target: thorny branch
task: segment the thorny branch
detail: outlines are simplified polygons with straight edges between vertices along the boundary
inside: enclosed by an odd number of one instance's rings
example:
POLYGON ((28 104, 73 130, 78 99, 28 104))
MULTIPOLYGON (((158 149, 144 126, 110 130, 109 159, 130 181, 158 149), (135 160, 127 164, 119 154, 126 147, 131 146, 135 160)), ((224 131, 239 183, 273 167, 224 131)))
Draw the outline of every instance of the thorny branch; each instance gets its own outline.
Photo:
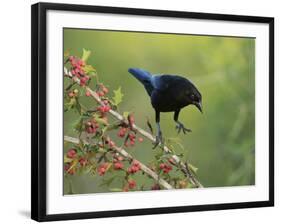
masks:
MULTIPOLYGON (((163 179, 158 176, 160 175, 157 174, 145 165, 139 161, 138 160, 141 170, 147 174, 151 177, 166 189, 173 189, 173 187, 163 179)), ((111 147, 113 148, 112 149, 126 158, 130 161, 132 161, 134 158, 126 151, 122 148, 115 145, 111 147)), ((76 144, 79 144, 80 140, 78 138, 74 138, 69 136, 64 136, 64 141, 69 142, 76 144)), ((88 144, 88 142, 84 141, 84 143, 88 144)))

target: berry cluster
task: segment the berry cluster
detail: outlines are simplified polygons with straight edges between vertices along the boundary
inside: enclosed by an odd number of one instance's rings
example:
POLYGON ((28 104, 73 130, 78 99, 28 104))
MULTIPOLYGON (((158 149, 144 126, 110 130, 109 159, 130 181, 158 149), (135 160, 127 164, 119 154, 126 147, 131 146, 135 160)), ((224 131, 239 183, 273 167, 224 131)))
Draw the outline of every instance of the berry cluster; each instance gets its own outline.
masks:
POLYGON ((98 96, 102 97, 108 93, 109 92, 108 88, 103 85, 104 84, 99 84, 99 90, 97 92, 98 96))
MULTIPOLYGON (((121 125, 117 133, 117 136, 121 138, 124 138, 126 135, 126 138, 124 144, 125 147, 132 146, 136 145, 135 144, 136 138, 135 130, 133 129, 134 119, 133 115, 130 114, 128 117, 128 119, 129 125, 125 124, 125 123, 121 125)), ((139 137, 138 140, 139 142, 143 142, 143 138, 139 137)))
POLYGON ((109 112, 111 108, 111 107, 108 100, 103 100, 102 103, 103 101, 103 105, 97 107, 97 110, 103 115, 107 112, 109 112))
POLYGON ((140 164, 137 160, 133 160, 131 165, 127 170, 128 173, 133 174, 137 172, 141 169, 140 164))
POLYGON ((163 170, 164 173, 168 173, 172 170, 172 166, 168 164, 164 163, 161 163, 159 166, 160 169, 163 170))
POLYGON ((65 172, 72 175, 75 174, 77 167, 75 166, 73 166, 74 159, 79 158, 79 160, 78 161, 81 167, 83 167, 87 165, 88 164, 88 160, 86 158, 82 157, 78 158, 77 150, 73 148, 71 148, 67 151, 66 156, 66 157, 72 160, 71 162, 67 162, 64 167, 65 172))
POLYGON ((113 141, 108 137, 105 139, 105 144, 109 146, 109 148, 113 148, 115 146, 115 142, 113 141))
POLYGON ((109 166, 109 163, 105 163, 107 162, 100 164, 97 170, 98 170, 98 174, 101 176, 103 176, 106 172, 109 166))
POLYGON ((101 105, 103 106, 98 106, 97 109, 99 111, 102 113, 106 113, 106 112, 110 111, 111 108, 110 105, 101 105))
POLYGON ((85 62, 77 57, 73 56, 70 56, 68 59, 71 65, 71 74, 76 77, 80 80, 80 86, 85 86, 87 81, 89 80, 89 76, 86 75, 84 70, 83 67, 85 66, 85 62))
POLYGON ((94 134, 96 133, 98 128, 99 128, 99 125, 96 120, 92 119, 92 120, 86 122, 85 127, 86 125, 86 132, 90 134, 94 134))

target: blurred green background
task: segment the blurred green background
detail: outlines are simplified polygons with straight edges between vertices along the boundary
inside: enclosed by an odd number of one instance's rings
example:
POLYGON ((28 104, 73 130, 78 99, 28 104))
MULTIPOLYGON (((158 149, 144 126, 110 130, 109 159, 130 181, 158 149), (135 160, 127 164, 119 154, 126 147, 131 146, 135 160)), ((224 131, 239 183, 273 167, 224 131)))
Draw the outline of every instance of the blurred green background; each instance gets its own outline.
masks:
MULTIPOLYGON (((203 96, 203 115, 193 106, 185 107, 180 114, 180 120, 193 131, 185 135, 176 133, 173 113, 161 113, 161 127, 165 138, 172 137, 180 138, 185 150, 177 149, 177 153, 184 153, 185 158, 198 168, 197 176, 205 187, 214 187, 255 184, 255 40, 250 38, 207 36, 185 35, 106 31, 73 29, 64 29, 64 51, 69 50, 72 55, 81 56, 83 47, 92 53, 87 63, 93 65, 97 70, 101 81, 109 87, 111 91, 121 86, 125 97, 119 108, 120 111, 133 111, 137 125, 147 130, 146 120, 148 116, 155 129, 154 113, 149 97, 141 84, 126 71, 131 67, 138 67, 149 71, 154 74, 176 74, 187 77, 197 86, 203 96)), ((101 179, 107 177, 93 177, 89 175, 76 175, 66 177, 64 189, 65 193, 81 193, 104 192, 109 191, 104 186, 100 186, 101 179)), ((148 140, 138 144, 128 151, 145 164, 153 160, 153 156, 158 150, 152 150, 152 144, 148 140)), ((65 112, 64 117, 64 124, 65 134, 73 136, 77 135, 72 129, 71 125, 78 115, 74 112, 65 112)), ((153 181, 141 175, 137 175, 135 180, 151 186, 153 181)), ((87 99, 83 103, 91 107, 94 101, 87 99)), ((120 186, 118 181, 112 185, 120 186)))

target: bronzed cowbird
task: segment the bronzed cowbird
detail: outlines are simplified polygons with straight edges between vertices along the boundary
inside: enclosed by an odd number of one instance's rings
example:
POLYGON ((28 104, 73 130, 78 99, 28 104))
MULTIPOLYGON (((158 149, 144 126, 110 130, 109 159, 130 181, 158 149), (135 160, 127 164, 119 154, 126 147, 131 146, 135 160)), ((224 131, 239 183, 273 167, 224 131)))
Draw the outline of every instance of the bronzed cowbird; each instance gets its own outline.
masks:
POLYGON ((137 68, 129 68, 129 72, 138 80, 144 85, 146 91, 150 97, 152 105, 155 111, 156 117, 157 130, 156 141, 155 145, 157 146, 159 143, 163 143, 162 134, 160 127, 160 112, 174 112, 174 120, 177 124, 176 123, 176 128, 180 134, 181 130, 184 134, 191 131, 191 130, 185 127, 178 119, 179 114, 181 109, 186 106, 191 105, 195 105, 202 113, 202 97, 200 93, 193 83, 189 80, 183 77, 176 75, 170 75, 166 74, 160 75, 153 75, 147 71, 137 68))

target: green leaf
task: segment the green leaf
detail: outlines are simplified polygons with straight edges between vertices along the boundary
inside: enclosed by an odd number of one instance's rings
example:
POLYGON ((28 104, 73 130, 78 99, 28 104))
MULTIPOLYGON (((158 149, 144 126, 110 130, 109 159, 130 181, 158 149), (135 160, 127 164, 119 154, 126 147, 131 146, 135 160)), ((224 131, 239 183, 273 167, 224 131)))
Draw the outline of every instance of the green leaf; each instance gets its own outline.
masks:
POLYGON ((127 119, 129 115, 131 112, 126 111, 124 112, 123 113, 123 117, 127 119))
POLYGON ((73 124, 74 131, 75 130, 79 132, 81 132, 83 125, 83 118, 79 117, 80 118, 76 120, 73 124))
POLYGON ((83 68, 84 72, 87 74, 94 72, 96 72, 95 68, 91 65, 85 65, 83 68))
POLYGON ((87 61, 91 53, 92 52, 83 48, 83 52, 81 60, 82 59, 85 63, 87 61))
POLYGON ((174 144, 178 146, 180 146, 178 147, 182 150, 184 150, 184 147, 181 142, 181 139, 176 137, 177 138, 168 138, 167 140, 167 144, 173 146, 174 144))
POLYGON ((70 49, 67 49, 64 53, 64 57, 68 57, 70 54, 70 49))
POLYGON ((64 157, 64 163, 68 163, 72 162, 72 159, 68 158, 65 154, 64 157))
POLYGON ((188 166, 190 170, 194 173, 196 173, 198 169, 198 168, 189 163, 188 166))
POLYGON ((114 106, 115 104, 116 106, 121 103, 124 95, 121 90, 121 87, 117 88, 119 89, 113 91, 114 93, 113 100, 114 100, 113 104, 114 102, 114 106))
POLYGON ((108 123, 104 118, 100 118, 98 115, 94 114, 93 116, 95 120, 96 120, 98 124, 102 124, 106 126, 108 125, 108 123))

